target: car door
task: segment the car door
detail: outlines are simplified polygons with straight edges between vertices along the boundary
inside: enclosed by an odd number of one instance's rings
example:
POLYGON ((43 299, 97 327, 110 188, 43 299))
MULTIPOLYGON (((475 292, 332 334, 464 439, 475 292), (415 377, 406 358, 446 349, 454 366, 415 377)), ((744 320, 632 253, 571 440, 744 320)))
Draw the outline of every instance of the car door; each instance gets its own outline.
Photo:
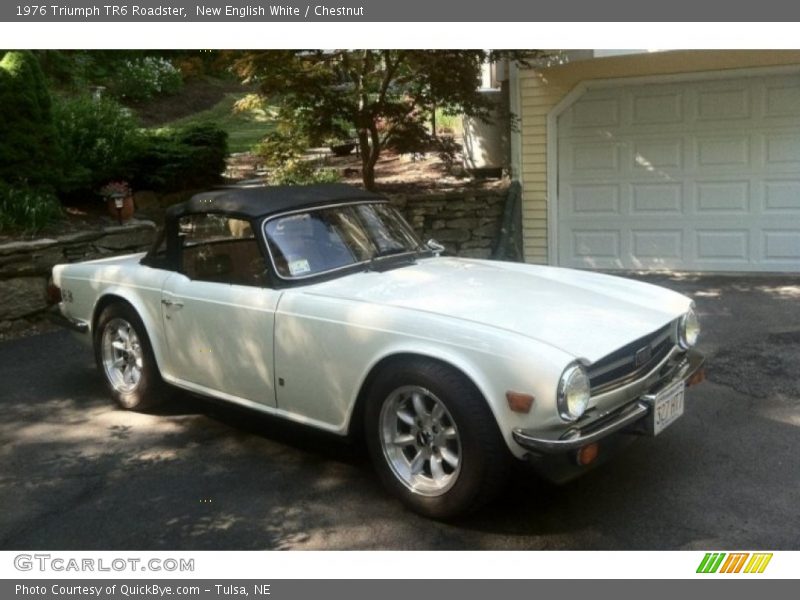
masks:
POLYGON ((229 396, 275 407, 273 342, 275 313, 281 293, 266 286, 266 262, 248 221, 217 214, 203 213, 182 216, 179 221, 179 270, 167 279, 162 289, 162 314, 168 349, 169 374, 188 387, 201 388, 229 396))

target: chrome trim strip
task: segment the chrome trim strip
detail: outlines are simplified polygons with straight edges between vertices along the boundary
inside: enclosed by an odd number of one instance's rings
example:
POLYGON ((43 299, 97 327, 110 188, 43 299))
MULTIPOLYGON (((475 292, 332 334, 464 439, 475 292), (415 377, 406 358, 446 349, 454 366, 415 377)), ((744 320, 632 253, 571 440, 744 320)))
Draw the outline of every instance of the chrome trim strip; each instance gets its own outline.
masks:
POLYGON ((653 372, 659 370, 663 365, 677 354, 685 352, 674 344, 667 353, 662 360, 648 371, 644 372, 642 369, 636 370, 623 377, 607 382, 592 389, 592 398, 606 394, 612 393, 628 385, 634 384, 639 381, 647 379, 653 372))
POLYGON ((641 402, 636 402, 624 408, 616 418, 590 433, 585 434, 578 430, 570 430, 574 432, 567 438, 551 439, 536 437, 520 429, 515 429, 512 433, 514 439, 517 443, 526 448, 550 454, 576 450, 586 445, 599 440, 645 417, 649 411, 648 406, 641 402))

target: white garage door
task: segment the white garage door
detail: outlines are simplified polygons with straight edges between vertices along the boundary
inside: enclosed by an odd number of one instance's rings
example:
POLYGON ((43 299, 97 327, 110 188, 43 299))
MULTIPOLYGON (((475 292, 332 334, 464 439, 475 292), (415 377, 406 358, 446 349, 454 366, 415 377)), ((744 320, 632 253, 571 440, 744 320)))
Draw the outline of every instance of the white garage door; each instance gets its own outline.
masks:
POLYGON ((558 262, 563 266, 625 269, 656 268, 729 271, 800 271, 800 74, 591 89, 559 117, 558 124, 558 189, 557 234, 558 262))

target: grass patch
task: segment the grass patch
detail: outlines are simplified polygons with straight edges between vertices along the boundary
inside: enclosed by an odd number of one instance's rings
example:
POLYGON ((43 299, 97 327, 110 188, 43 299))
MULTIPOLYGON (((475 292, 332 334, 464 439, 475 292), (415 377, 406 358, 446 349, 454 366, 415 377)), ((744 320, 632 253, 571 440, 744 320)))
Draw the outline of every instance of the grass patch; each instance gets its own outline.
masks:
POLYGON ((463 135, 463 116, 446 114, 441 108, 436 110, 436 126, 438 134, 451 134, 457 136, 463 135))
POLYGON ((251 150, 264 136, 275 128, 275 124, 271 107, 265 104, 255 105, 251 102, 245 109, 235 109, 236 103, 248 94, 244 92, 239 93, 226 93, 223 99, 209 109, 166 123, 161 127, 168 127, 204 124, 212 124, 225 130, 228 134, 229 152, 243 152, 251 150))
POLYGON ((0 181, 0 232, 34 234, 46 226, 61 219, 63 215, 60 204, 54 194, 50 191, 8 186, 0 181))

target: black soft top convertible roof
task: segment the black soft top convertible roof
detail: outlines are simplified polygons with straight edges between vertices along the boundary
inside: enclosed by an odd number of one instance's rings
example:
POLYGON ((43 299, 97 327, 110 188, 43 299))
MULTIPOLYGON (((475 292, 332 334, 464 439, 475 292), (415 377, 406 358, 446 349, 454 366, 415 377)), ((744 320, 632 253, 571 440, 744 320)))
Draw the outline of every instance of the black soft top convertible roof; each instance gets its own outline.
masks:
POLYGON ((187 201, 170 207, 167 211, 167 219, 174 219, 187 214, 202 212, 220 212, 255 219, 291 210, 350 201, 387 200, 382 195, 344 184, 318 184, 305 186, 269 186, 250 188, 229 188, 196 194, 187 201))

